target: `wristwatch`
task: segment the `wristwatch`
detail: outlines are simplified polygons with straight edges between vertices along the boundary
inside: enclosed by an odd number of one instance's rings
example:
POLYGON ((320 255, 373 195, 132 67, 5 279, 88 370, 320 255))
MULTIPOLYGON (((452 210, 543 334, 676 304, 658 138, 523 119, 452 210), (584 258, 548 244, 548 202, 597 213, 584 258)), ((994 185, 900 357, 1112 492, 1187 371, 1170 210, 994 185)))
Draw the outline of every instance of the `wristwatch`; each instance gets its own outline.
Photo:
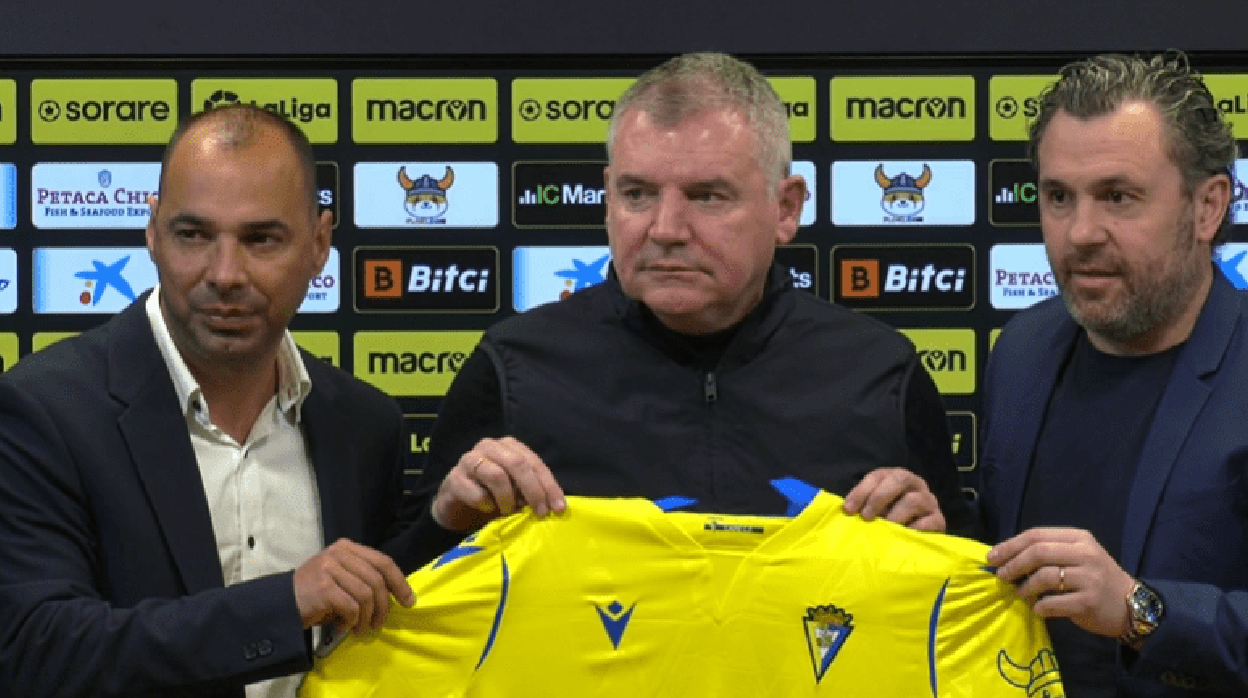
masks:
POLYGON ((1119 639, 1122 643, 1138 650, 1144 639, 1154 632, 1164 615, 1165 611, 1164 603, 1157 592, 1143 583, 1137 580, 1126 598, 1129 613, 1130 627, 1119 639))

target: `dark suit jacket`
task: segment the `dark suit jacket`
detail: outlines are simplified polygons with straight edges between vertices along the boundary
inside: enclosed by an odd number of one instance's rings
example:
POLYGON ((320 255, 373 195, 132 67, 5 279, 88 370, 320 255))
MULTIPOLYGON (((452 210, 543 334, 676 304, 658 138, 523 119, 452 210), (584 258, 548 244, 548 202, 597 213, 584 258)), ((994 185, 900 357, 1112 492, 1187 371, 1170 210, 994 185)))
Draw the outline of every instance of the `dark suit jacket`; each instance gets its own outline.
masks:
MULTIPOLYGON (((308 669, 312 659, 296 606, 290 572, 224 588, 208 506, 183 414, 144 309, 145 296, 101 326, 26 358, 0 379, 0 696, 204 695, 242 697, 242 683, 308 669)), ((325 544, 342 537, 376 547, 396 532, 405 436, 398 405, 378 391, 304 353, 313 388, 302 407, 303 426, 321 500, 325 544)))
MULTIPOLYGON (((1235 290, 1217 270, 1211 291, 1192 334, 1180 352, 1151 424, 1133 482, 1121 483, 1129 491, 1121 566, 1159 591, 1166 605, 1165 619, 1139 652, 1120 650, 1120 687, 1130 696, 1248 694, 1248 476, 1248 296, 1235 290)), ((1079 329, 1057 297, 1020 314, 1008 324, 995 346, 985 378, 981 505, 990 538, 994 543, 1016 534, 1020 505, 1043 415, 1062 364, 1070 354, 1079 329)))

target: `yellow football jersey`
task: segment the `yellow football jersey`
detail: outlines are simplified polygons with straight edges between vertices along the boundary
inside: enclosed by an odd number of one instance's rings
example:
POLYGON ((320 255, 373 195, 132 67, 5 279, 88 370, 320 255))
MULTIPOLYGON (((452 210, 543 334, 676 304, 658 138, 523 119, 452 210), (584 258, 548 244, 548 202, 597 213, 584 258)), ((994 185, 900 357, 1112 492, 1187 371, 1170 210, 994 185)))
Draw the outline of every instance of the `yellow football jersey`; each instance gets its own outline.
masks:
POLYGON ((882 520, 870 522, 843 513, 839 496, 812 492, 813 497, 795 518, 713 515, 664 510, 649 500, 568 497, 567 512, 539 519, 526 512, 492 522, 474 536, 408 578, 418 599, 411 610, 393 604, 383 630, 349 637, 308 674, 300 694, 306 698, 585 697, 865 696, 1057 698, 1064 694, 1043 622, 985 566, 986 545, 957 537, 916 532, 882 520))

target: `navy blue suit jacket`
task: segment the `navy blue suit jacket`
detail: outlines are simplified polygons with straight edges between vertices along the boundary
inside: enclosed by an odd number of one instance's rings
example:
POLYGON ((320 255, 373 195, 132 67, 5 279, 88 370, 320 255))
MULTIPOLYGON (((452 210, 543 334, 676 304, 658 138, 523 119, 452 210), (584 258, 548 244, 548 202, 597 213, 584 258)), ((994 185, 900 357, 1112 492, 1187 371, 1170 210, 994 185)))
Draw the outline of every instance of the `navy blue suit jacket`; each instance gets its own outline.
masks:
MULTIPOLYGON (((241 697, 243 683, 307 669, 312 660, 294 597, 291 573, 278 574, 225 588, 207 503, 185 420, 144 309, 145 296, 101 326, 30 356, 0 378, 0 696, 47 696, 192 695, 241 697)), ((303 428, 319 491, 325 544, 342 537, 377 547, 397 533, 405 434, 398 405, 378 391, 304 353, 313 388, 302 406, 303 428)))
MULTIPOLYGON (((1248 693, 1248 476, 1248 295, 1239 292, 1215 269, 1212 289, 1191 335, 1181 350, 1148 432, 1133 481, 1121 484, 1130 493, 1123 532, 1122 567, 1160 592, 1166 605, 1165 619, 1139 652, 1120 650, 1120 688, 1130 696, 1182 696, 1248 693)), ((1015 535, 1025 485, 1044 413, 1056 381, 1080 330, 1057 297, 1018 314, 1005 328, 994 348, 985 377, 980 505, 991 541, 996 542, 1015 535)))

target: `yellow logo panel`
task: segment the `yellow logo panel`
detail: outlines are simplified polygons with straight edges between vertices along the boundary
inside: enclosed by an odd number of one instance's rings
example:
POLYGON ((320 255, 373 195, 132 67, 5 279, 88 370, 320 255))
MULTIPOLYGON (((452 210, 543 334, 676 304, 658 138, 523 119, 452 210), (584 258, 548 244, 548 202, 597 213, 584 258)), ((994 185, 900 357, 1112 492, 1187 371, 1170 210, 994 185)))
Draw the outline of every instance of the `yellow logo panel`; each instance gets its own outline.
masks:
POLYGON ((341 352, 338 332, 332 331, 292 331, 292 336, 297 345, 314 356, 336 367, 341 367, 341 352))
POLYGON ((0 372, 6 371, 12 367, 17 361, 19 357, 18 352, 18 338, 16 334, 10 333, 0 333, 0 372))
POLYGON ((900 329, 916 345, 921 363, 933 378, 941 394, 954 395, 965 395, 974 393, 976 388, 976 370, 975 333, 974 329, 900 329))
POLYGON ((211 108, 240 103, 258 106, 283 115, 301 128, 312 143, 336 143, 338 138, 338 97, 336 80, 328 78, 300 78, 278 79, 256 78, 202 78, 192 81, 191 94, 192 111, 198 112, 211 108))
POLYGON ((1216 105, 1230 124, 1236 137, 1242 139, 1248 136, 1248 74, 1210 74, 1204 76, 1205 83, 1216 100, 1216 105))
POLYGON ((990 105, 990 139, 1001 141, 1028 141, 1028 129, 1030 124, 1038 114, 1040 105, 1038 95, 1049 85, 1057 79, 1057 75, 999 75, 991 78, 989 83, 990 105))
POLYGON ((607 126, 616 101, 633 82, 634 78, 516 78, 512 84, 512 137, 516 143, 605 143, 607 126))
POLYGON ((816 109, 816 80, 812 77, 770 77, 769 81, 784 104, 788 115, 791 137, 792 142, 811 142, 815 140, 816 109))
POLYGON ((43 332, 33 334, 32 339, 32 352, 37 352, 61 340, 77 336, 80 332, 43 332))
POLYGON ((31 139, 35 144, 115 144, 138 143, 165 144, 178 123, 177 82, 171 79, 36 79, 31 82, 31 139))
POLYGON ((11 144, 16 142, 17 104, 17 94, 16 81, 9 79, 0 79, 0 144, 11 144))
POLYGON ((975 135, 974 80, 972 76, 860 76, 856 77, 836 77, 831 80, 831 138, 837 141, 877 142, 886 141, 970 141, 975 135))
POLYGON ((995 328, 990 331, 989 342, 989 350, 993 349, 997 340, 1002 332, 1002 328, 995 328))
POLYGON ((399 332, 365 331, 354 334, 354 375, 395 397, 442 397, 450 384, 483 334, 483 331, 445 331, 399 332))
POLYGON ((408 79, 377 79, 363 78, 352 81, 352 139, 358 143, 495 143, 498 138, 498 82, 491 78, 408 79))
POLYGON ((411 454, 422 457, 429 453, 431 433, 436 420, 436 414, 422 413, 403 414, 411 429, 409 436, 409 450, 411 454))

